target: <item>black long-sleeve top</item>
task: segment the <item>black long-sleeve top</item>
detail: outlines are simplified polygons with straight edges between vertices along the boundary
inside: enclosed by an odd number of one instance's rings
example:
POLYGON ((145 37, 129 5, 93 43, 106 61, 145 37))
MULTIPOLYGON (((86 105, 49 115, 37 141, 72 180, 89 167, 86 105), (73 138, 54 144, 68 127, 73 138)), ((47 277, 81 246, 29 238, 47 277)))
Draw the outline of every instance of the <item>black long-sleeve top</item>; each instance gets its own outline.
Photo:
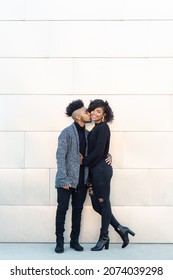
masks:
POLYGON ((101 160, 106 158, 108 154, 109 150, 110 140, 110 131, 109 126, 105 123, 102 122, 98 124, 95 124, 95 127, 89 132, 88 137, 88 155, 84 158, 83 163, 83 165, 91 167, 93 167, 98 164, 101 160))
MULTIPOLYGON (((79 138, 79 143, 80 153, 84 156, 85 156, 86 150, 86 140, 85 131, 85 127, 86 126, 82 127, 77 123, 75 121, 74 125, 75 124, 78 134, 79 138)), ((84 184, 84 165, 80 165, 79 181, 78 186, 80 186, 84 184)))
POLYGON ((85 127, 86 126, 82 127, 76 122, 74 122, 75 126, 76 126, 79 138, 79 143, 80 153, 84 156, 85 156, 86 150, 86 140, 85 131, 85 127))

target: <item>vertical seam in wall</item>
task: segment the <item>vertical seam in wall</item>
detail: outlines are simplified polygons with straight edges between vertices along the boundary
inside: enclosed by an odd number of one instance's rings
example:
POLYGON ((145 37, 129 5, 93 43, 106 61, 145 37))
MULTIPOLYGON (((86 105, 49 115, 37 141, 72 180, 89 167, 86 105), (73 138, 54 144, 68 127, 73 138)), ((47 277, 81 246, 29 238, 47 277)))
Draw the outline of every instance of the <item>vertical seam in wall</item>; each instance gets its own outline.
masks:
POLYGON ((50 168, 48 169, 49 173, 49 206, 51 206, 51 201, 50 194, 51 196, 50 189, 50 168))
POLYGON ((149 204, 146 206, 149 206, 150 208, 151 204, 151 186, 152 188, 151 183, 151 172, 153 172, 149 169, 146 170, 148 170, 147 174, 147 178, 148 192, 148 200, 149 204))
POLYGON ((24 20, 26 21, 27 20, 26 17, 26 0, 24 0, 24 20))
POLYGON ((170 102, 169 100, 170 108, 170 131, 172 131, 172 127, 173 127, 172 123, 173 119, 172 104, 172 95, 170 95, 170 102))
POLYGON ((75 78, 76 74, 75 76, 75 70, 76 66, 75 68, 76 58, 72 58, 72 93, 74 96, 76 83, 75 78))
POLYGON ((47 33, 48 40, 48 44, 47 49, 48 47, 47 51, 48 53, 47 54, 48 58, 51 58, 50 51, 50 36, 51 38, 50 33, 50 22, 48 22, 48 30, 47 28, 48 35, 47 33))
POLYGON ((26 140, 26 133, 24 130, 24 163, 23 168, 26 168, 26 163, 25 159, 26 155, 26 142, 25 144, 26 140))
POLYGON ((121 146, 122 150, 121 154, 120 157, 121 155, 121 159, 120 168, 122 168, 124 170, 125 169, 124 164, 124 149, 125 143, 124 145, 126 133, 125 131, 121 131, 122 138, 120 135, 120 139, 122 142, 122 148, 121 146))

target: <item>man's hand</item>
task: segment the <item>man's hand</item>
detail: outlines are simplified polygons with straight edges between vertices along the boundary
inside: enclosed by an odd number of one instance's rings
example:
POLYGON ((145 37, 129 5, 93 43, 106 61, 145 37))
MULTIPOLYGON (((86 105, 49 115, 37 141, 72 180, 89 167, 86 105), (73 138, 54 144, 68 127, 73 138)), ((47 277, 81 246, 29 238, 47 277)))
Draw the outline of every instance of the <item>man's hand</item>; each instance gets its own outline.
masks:
POLYGON ((107 157, 105 160, 108 165, 111 165, 112 163, 112 157, 109 153, 107 157))
POLYGON ((67 185, 63 186, 63 189, 69 190, 70 186, 71 185, 67 185))

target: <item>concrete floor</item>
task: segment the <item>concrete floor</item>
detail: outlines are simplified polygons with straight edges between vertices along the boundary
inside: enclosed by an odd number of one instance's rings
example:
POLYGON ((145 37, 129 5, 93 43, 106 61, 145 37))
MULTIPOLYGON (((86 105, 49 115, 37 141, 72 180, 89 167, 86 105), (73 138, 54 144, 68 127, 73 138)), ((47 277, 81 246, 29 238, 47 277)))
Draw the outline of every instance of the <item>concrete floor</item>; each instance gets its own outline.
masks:
POLYGON ((120 244, 110 244, 109 250, 104 250, 97 252, 93 252, 89 249, 94 245, 92 244, 80 244, 84 247, 84 251, 80 252, 77 252, 69 247, 69 244, 65 244, 65 249, 64 253, 58 254, 54 252, 55 244, 53 243, 0 243, 0 260, 75 260, 79 259, 82 260, 173 260, 173 244, 129 244, 126 248, 122 249, 120 244))

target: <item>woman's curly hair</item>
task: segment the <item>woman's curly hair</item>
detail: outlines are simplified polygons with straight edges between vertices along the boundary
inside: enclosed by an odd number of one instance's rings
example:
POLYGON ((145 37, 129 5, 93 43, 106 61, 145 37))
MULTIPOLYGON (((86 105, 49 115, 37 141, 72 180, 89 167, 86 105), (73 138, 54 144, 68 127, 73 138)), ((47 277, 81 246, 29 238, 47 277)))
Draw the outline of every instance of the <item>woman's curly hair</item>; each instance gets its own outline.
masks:
POLYGON ((90 112, 99 107, 103 108, 105 114, 106 114, 104 118, 104 121, 107 122, 112 122, 114 118, 114 115, 112 110, 107 101, 103 101, 102 99, 96 99, 92 101, 91 101, 89 105, 87 110, 89 111, 87 112, 90 112))

